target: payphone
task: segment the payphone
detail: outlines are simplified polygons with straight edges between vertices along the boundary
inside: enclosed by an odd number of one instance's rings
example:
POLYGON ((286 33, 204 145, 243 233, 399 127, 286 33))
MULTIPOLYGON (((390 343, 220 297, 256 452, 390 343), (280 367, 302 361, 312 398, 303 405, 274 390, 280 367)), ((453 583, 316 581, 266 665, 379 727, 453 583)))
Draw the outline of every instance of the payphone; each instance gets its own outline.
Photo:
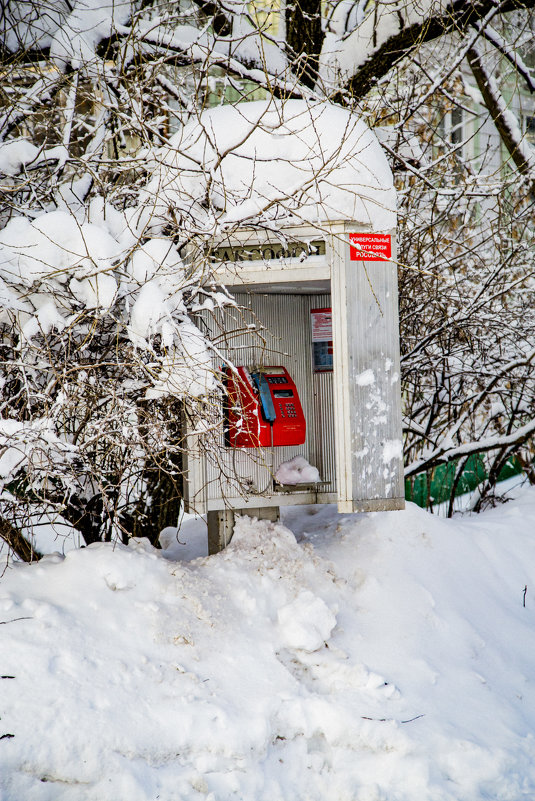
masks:
POLYGON ((234 373, 227 369, 225 373, 225 382, 227 393, 225 415, 225 443, 227 447, 244 448, 273 447, 300 445, 304 443, 306 438, 306 423, 296 386, 285 367, 281 366, 264 367, 250 371, 247 367, 239 366, 234 373))

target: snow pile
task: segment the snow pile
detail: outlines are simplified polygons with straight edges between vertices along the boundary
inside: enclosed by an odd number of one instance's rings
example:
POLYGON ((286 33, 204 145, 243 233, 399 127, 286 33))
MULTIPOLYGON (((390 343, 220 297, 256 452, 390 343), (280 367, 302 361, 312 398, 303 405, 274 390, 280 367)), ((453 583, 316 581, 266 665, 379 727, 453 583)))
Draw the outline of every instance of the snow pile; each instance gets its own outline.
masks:
POLYGON ((298 455, 288 461, 281 463, 275 474, 275 479, 279 484, 294 485, 305 483, 317 483, 321 480, 318 469, 310 464, 305 457, 298 455))
POLYGON ((4 42, 6 47, 13 52, 23 46, 29 49, 50 48, 50 55, 55 65, 63 71, 70 65, 74 69, 86 60, 91 61, 95 56, 96 47, 102 39, 112 36, 119 24, 127 21, 132 13, 131 0, 75 0, 71 3, 64 0, 57 0, 53 3, 35 3, 29 6, 26 0, 13 0, 9 5, 4 33, 4 42))
POLYGON ((14 176, 20 171, 23 166, 32 162, 38 158, 39 154, 39 149, 28 140, 20 138, 8 141, 0 144, 0 172, 10 176, 14 176))
POLYGON ((16 326, 20 331, 20 349, 36 337, 67 330, 75 323, 79 325, 78 315, 81 310, 98 312, 122 323, 124 334, 136 348, 149 353, 154 358, 145 374, 153 378, 146 397, 177 396, 203 396, 215 386, 208 341, 190 321, 182 293, 188 285, 184 273, 184 266, 173 243, 163 238, 153 238, 139 243, 123 216, 109 207, 105 212, 98 200, 89 210, 90 222, 66 211, 45 212, 32 221, 22 217, 14 217, 0 233, 0 322, 16 326), (166 349, 165 353, 155 353, 151 344, 156 337, 166 349))
POLYGON ((164 397, 169 395, 177 397, 183 396, 200 398, 206 396, 216 385, 216 376, 206 339, 199 329, 189 321, 185 321, 175 327, 175 334, 178 341, 178 347, 171 347, 159 362, 158 378, 155 382, 153 387, 148 389, 145 394, 147 399, 164 397))
POLYGON ((52 421, 44 419, 39 419, 32 421, 19 421, 11 419, 0 419, 0 488, 4 482, 14 477, 21 468, 25 467, 32 476, 36 490, 42 481, 46 481, 53 467, 64 461, 72 460, 76 449, 58 437, 54 431, 52 421))
POLYGON ((349 219, 370 226, 372 230, 389 231, 396 223, 396 202, 392 175, 381 146, 363 121, 344 109, 327 103, 315 104, 294 100, 284 102, 273 100, 266 102, 251 102, 235 106, 222 106, 205 111, 171 139, 169 148, 163 148, 145 195, 145 224, 165 226, 169 207, 187 229, 201 221, 207 231, 221 225, 256 221, 260 218, 291 222, 349 219))
POLYGON ((134 801, 229 801, 237 798, 258 801, 393 801, 473 801, 528 798, 535 796, 534 600, 530 590, 535 584, 534 489, 501 508, 470 519, 439 520, 410 505, 407 511, 369 515, 337 515, 331 507, 290 508, 283 525, 240 518, 231 546, 222 554, 189 562, 171 561, 171 551, 156 551, 140 540, 128 547, 99 544, 47 558, 35 566, 11 565, 0 581, 0 739, 0 796, 3 801, 116 801, 125 797, 134 801))
MULTIPOLYGON (((0 266, 8 279, 16 279, 29 288, 36 281, 45 277, 53 278, 61 284, 76 278, 82 286, 91 274, 97 279, 104 275, 121 252, 121 246, 102 228, 86 222, 79 222, 74 215, 64 211, 56 211, 43 214, 32 221, 22 217, 14 217, 1 232, 2 256, 0 266)), ((106 298, 108 306, 113 299, 113 293, 111 299, 106 298)))

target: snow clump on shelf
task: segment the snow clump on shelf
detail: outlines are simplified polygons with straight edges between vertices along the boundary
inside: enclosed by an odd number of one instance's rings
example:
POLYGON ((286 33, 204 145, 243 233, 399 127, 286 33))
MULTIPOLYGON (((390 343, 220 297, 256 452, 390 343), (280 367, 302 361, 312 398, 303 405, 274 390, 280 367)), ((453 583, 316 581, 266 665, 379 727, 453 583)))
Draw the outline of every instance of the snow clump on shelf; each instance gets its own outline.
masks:
POLYGON ((318 469, 310 464, 305 457, 298 455, 288 461, 282 463, 278 468, 275 474, 275 480, 280 484, 292 485, 317 483, 321 480, 318 469))

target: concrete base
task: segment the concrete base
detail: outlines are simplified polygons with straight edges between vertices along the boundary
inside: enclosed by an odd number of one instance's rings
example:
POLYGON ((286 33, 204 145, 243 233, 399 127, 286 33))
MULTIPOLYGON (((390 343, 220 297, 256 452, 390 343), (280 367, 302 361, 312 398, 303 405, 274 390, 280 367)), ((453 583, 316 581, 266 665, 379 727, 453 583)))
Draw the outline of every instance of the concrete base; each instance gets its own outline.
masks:
POLYGON ((386 498, 349 501, 338 501, 338 513, 352 513, 356 512, 361 513, 401 510, 405 510, 405 497, 398 498, 386 498))
POLYGON ((211 555, 222 551, 231 541, 234 531, 235 514, 238 514, 278 523, 280 519, 280 507, 261 507, 259 508, 235 509, 237 510, 227 509, 207 512, 208 538, 208 553, 211 555))
POLYGON ((268 520, 272 522, 278 522, 280 519, 280 507, 276 506, 271 507, 247 508, 236 511, 236 513, 253 518, 254 517, 260 520, 268 520))
POLYGON ((208 552, 210 556, 221 551, 230 543, 233 533, 235 512, 231 509, 223 509, 225 510, 209 511, 207 514, 208 538, 208 552))

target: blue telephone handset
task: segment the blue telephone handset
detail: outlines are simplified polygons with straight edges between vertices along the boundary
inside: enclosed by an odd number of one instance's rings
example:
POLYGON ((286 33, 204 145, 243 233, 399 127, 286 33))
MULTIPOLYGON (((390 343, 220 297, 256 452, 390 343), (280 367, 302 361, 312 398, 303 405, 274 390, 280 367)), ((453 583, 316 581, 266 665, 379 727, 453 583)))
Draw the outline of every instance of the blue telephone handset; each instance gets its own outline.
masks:
POLYGON ((266 421, 272 424, 276 419, 276 413, 271 393, 268 382, 263 374, 258 372, 251 373, 254 382, 258 390, 260 402, 262 408, 262 412, 266 421))

